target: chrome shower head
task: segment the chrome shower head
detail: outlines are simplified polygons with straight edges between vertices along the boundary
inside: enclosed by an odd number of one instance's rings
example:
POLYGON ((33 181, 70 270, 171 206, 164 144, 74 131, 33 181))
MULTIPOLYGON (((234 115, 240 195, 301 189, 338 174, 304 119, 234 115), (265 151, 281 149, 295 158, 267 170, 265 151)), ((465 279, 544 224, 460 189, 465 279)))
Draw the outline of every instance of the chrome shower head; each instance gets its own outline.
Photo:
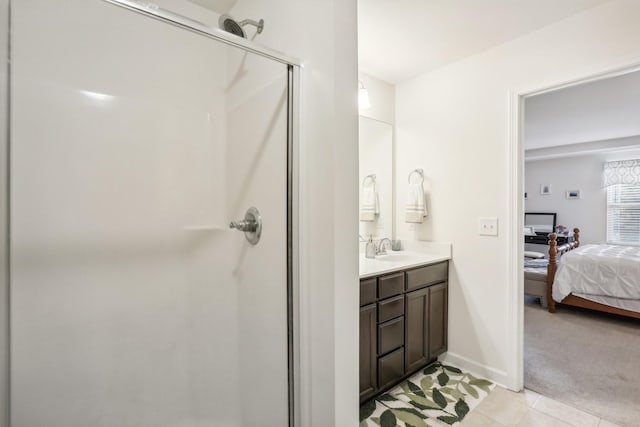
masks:
POLYGON ((240 37, 247 38, 247 35, 242 27, 248 24, 255 26, 257 30, 256 34, 260 34, 264 27, 264 20, 262 19, 256 22, 256 21, 248 19, 238 22, 229 15, 224 15, 220 16, 219 21, 219 27, 225 31, 231 33, 240 37))
POLYGON ((240 25, 231 16, 227 15, 222 15, 219 19, 219 27, 225 31, 241 37, 246 38, 246 34, 240 25))

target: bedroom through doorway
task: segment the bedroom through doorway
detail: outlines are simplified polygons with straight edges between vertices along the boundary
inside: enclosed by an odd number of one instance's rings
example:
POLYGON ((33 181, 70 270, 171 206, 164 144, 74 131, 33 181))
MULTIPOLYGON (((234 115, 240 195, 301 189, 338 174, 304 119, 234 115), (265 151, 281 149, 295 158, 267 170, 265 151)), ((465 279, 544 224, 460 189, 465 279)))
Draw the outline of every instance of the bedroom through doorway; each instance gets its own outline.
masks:
POLYGON ((636 425, 639 418, 640 378, 637 362, 640 357, 640 120, 640 71, 635 68, 524 97, 522 125, 524 200, 522 205, 524 253, 524 344, 523 355, 524 387, 528 389, 622 426, 636 425))

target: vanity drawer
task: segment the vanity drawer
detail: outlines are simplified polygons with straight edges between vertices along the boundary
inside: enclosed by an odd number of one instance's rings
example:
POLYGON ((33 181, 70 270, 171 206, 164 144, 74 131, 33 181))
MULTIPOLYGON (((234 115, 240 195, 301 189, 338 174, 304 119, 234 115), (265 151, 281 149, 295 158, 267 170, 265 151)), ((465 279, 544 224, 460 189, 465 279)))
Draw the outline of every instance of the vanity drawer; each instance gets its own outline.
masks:
POLYGON ((448 276, 448 262, 446 261, 441 263, 406 271, 407 279, 407 291, 417 289, 429 285, 441 282, 446 281, 448 276))
POLYGON ((365 279, 360 281, 360 306, 363 306, 372 303, 376 301, 376 278, 369 279, 365 279))
POLYGON ((393 296, 401 294, 404 290, 404 272, 383 276, 378 279, 378 299, 384 299, 393 296))
POLYGON ((397 318, 381 324, 378 327, 378 354, 380 355, 384 354, 404 345, 404 316, 397 318))
POLYGON ((378 307, 378 322, 382 323, 395 318, 404 314, 404 299, 403 295, 399 295, 399 296, 392 298, 379 302, 378 307))
POLYGON ((399 349, 378 359, 378 388, 381 389, 395 382, 404 376, 404 348, 399 348, 399 349))

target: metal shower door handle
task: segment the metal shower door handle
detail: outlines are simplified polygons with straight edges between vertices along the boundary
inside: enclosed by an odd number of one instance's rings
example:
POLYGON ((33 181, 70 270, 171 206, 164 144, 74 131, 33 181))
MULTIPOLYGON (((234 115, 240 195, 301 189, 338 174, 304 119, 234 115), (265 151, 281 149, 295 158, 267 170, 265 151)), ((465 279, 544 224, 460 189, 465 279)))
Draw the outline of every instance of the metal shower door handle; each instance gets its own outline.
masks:
POLYGON ((259 242, 261 236, 262 226, 262 220, 259 211, 254 207, 250 207, 246 212, 243 220, 235 221, 231 221, 229 227, 232 229, 236 229, 245 233, 245 237, 250 244, 255 245, 259 242))

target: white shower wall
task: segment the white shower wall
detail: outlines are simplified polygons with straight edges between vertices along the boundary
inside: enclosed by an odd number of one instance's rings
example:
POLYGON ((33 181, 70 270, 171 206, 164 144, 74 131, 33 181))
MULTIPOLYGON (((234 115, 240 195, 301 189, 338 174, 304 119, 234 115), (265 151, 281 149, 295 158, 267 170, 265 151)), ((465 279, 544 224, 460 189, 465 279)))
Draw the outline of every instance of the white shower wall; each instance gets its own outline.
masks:
POLYGON ((238 330, 238 381, 242 426, 286 426, 287 394, 287 343, 286 339, 287 285, 285 257, 287 244, 286 188, 287 184, 287 78, 286 67, 238 50, 227 52, 226 142, 229 148, 226 159, 228 210, 233 218, 241 219, 249 206, 259 207, 264 226, 262 239, 258 246, 249 248, 243 238, 234 237, 236 244, 241 243, 233 270, 238 286, 236 290, 238 330))
POLYGON ((168 25, 98 1, 68 0, 62 9, 57 2, 28 0, 13 4, 12 196, 11 201, 12 299, 12 427, 101 426, 259 426, 286 425, 287 410, 286 271, 286 67, 168 25), (261 244, 251 248, 240 232, 227 230, 229 220, 241 218, 249 206, 260 208, 265 226, 261 244))

